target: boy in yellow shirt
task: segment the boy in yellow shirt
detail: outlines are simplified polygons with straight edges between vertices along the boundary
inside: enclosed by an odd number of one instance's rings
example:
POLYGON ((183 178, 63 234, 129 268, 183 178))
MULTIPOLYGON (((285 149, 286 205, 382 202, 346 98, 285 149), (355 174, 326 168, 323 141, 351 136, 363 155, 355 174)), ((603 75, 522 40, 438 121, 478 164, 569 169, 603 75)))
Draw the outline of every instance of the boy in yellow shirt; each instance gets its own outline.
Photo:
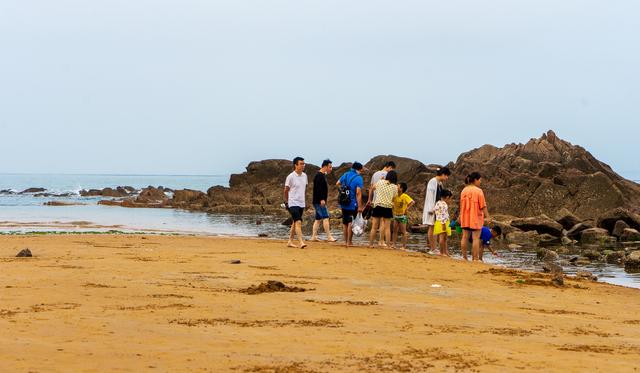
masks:
POLYGON ((414 203, 413 199, 405 193, 408 187, 406 183, 399 183, 398 185, 399 191, 398 196, 393 199, 393 230, 391 247, 395 249, 395 244, 399 233, 402 233, 403 237, 403 249, 406 250, 408 237, 407 228, 408 218, 407 220, 406 212, 414 203))

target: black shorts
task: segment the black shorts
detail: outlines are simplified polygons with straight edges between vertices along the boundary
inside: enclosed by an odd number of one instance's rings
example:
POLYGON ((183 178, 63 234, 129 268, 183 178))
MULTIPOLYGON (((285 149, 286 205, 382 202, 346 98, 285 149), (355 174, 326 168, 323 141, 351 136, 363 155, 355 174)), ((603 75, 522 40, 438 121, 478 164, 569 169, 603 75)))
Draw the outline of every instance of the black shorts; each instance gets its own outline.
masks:
POLYGON ((342 209, 342 220, 344 225, 346 225, 351 224, 357 215, 357 210, 348 210, 342 209))
POLYGON ((387 208, 379 206, 377 206, 373 208, 372 216, 378 218, 386 218, 390 219, 394 217, 393 216, 392 208, 387 208))
POLYGON ((289 211, 291 216, 294 222, 298 221, 302 221, 303 211, 304 213, 304 207, 292 206, 288 209, 289 211))

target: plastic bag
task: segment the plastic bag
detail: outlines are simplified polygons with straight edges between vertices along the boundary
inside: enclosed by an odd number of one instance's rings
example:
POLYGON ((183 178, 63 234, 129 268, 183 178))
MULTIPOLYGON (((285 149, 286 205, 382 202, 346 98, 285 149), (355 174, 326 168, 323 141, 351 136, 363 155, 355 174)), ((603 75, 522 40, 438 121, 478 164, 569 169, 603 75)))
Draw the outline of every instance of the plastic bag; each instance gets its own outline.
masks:
POLYGON ((361 213, 358 213, 352 225, 352 231, 355 236, 361 236, 364 232, 366 227, 367 221, 363 217, 361 213))

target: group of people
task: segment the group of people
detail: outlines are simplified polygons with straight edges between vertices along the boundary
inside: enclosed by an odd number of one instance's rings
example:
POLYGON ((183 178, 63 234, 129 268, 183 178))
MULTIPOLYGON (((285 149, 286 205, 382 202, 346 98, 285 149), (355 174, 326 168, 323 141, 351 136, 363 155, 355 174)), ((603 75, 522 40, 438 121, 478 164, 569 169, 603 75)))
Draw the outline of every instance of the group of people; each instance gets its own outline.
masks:
MULTIPOLYGON (((369 246, 373 247, 378 234, 378 246, 395 248, 400 235, 402 236, 402 248, 407 250, 408 228, 407 210, 416 204, 407 193, 408 185, 399 181, 395 163, 390 161, 385 163, 383 168, 372 175, 368 190, 366 203, 363 203, 364 195, 364 181, 362 176, 365 170, 361 163, 355 161, 349 170, 340 176, 336 184, 339 192, 339 201, 342 213, 343 235, 347 247, 353 245, 353 233, 352 226, 359 213, 371 218, 371 229, 369 235, 369 246)), ((422 222, 427 228, 427 239, 430 253, 435 253, 438 248, 440 255, 449 256, 448 240, 454 228, 462 233, 461 246, 462 257, 467 260, 467 251, 470 243, 472 260, 482 260, 484 248, 488 248, 495 255, 499 255, 490 246, 491 239, 502 234, 498 225, 490 228, 484 225, 490 223, 490 217, 484 194, 481 188, 482 176, 476 172, 469 174, 465 181, 465 186, 460 196, 458 219, 453 219, 449 211, 449 206, 453 198, 453 192, 442 187, 452 173, 448 167, 437 168, 436 175, 427 184, 422 222)), ((293 158, 294 171, 286 177, 284 190, 285 204, 293 221, 287 246, 302 248, 307 247, 302 232, 302 217, 306 206, 305 197, 308 178, 304 172, 305 164, 303 157, 293 158), (293 243, 297 235, 298 244, 293 243)), ((327 203, 329 194, 327 175, 332 172, 332 162, 328 159, 323 161, 320 169, 313 179, 313 195, 312 202, 315 213, 311 241, 318 241, 318 233, 322 224, 329 242, 337 241, 331 233, 327 203)))

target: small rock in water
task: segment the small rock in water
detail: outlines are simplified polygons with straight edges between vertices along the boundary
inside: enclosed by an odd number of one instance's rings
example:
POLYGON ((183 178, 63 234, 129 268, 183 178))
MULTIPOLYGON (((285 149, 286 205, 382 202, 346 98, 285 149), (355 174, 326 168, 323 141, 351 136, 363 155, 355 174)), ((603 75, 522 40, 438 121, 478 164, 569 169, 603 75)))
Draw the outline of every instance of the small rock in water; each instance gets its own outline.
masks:
POLYGON ((29 248, 26 248, 22 250, 15 256, 18 257, 31 257, 33 256, 32 253, 29 248))
POLYGON ((599 260, 601 257, 601 253, 595 250, 588 250, 583 253, 583 256, 593 261, 599 260))
POLYGON ((563 274, 563 269, 560 265, 550 262, 545 262, 542 264, 542 268, 544 272, 549 272, 554 274, 557 273, 563 274))
POLYGON ((268 237, 268 234, 266 233, 260 233, 259 232, 258 237, 268 237))
POLYGON ((552 280, 552 283, 557 286, 564 286, 564 277, 562 273, 554 273, 552 280))
POLYGON ((576 277, 580 278, 584 278, 593 281, 597 281, 597 276, 592 273, 592 272, 581 270, 580 270, 576 272, 576 277))
POLYGON ((256 220, 256 225, 262 225, 262 221, 260 220, 256 220))

